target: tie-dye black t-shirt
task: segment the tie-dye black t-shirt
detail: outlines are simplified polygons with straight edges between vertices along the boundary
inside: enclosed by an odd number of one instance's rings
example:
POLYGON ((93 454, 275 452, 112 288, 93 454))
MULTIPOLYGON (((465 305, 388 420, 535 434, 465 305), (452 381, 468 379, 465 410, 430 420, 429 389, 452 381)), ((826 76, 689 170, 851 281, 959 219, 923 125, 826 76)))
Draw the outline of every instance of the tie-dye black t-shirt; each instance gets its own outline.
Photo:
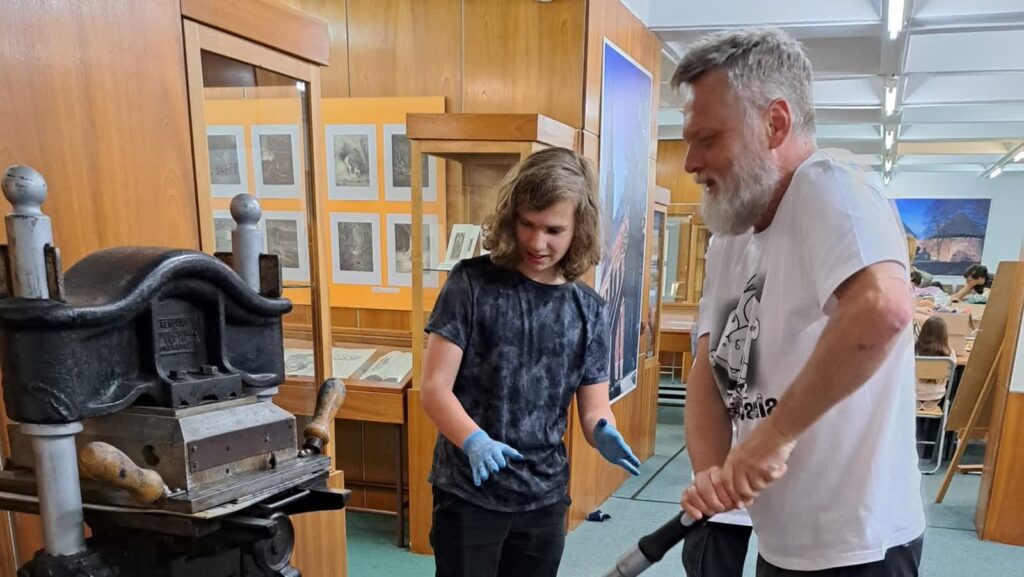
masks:
POLYGON ((524 461, 508 461, 510 465, 475 488, 467 455, 439 433, 429 480, 436 487, 490 510, 511 512, 532 510, 555 503, 567 497, 568 463, 562 439, 566 428, 568 407, 578 387, 608 381, 609 349, 604 300, 581 281, 552 286, 535 282, 514 270, 500 268, 484 256, 459 262, 451 272, 436 303, 426 329, 462 347, 464 355, 454 385, 454 393, 469 415, 489 436, 522 452, 524 461))

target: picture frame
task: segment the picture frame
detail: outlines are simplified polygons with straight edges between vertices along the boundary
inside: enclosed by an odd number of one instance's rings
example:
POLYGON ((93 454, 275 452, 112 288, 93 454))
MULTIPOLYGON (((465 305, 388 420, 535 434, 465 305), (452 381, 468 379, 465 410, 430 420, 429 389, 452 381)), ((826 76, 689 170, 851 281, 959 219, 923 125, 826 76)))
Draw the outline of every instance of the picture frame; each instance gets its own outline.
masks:
POLYGON ((446 249, 445 260, 437 267, 441 270, 450 270, 459 261, 473 256, 482 230, 481 226, 469 224, 454 224, 450 235, 449 235, 446 249))
POLYGON ((328 195, 329 200, 354 200, 375 201, 380 199, 377 169, 377 127, 372 124, 332 124, 325 126, 327 159, 328 195))
POLYGON ((380 286, 382 282, 380 217, 379 213, 330 213, 331 234, 332 278, 335 284, 348 284, 380 286))
POLYGON ((213 210, 214 228, 214 252, 233 252, 232 237, 232 233, 236 226, 236 223, 231 215, 229 210, 213 210))
POLYGON ((265 211, 259 225, 263 233, 264 249, 265 254, 277 254, 281 266, 282 280, 297 282, 308 282, 310 278, 310 267, 308 249, 308 240, 305 215, 298 211, 265 211))
MULTIPOLYGON (((411 201, 411 146, 406 134, 406 124, 388 124, 383 126, 385 164, 384 168, 385 186, 385 201, 411 201)), ((437 159, 429 155, 423 155, 422 188, 424 202, 435 202, 437 198, 437 159)))
POLYGON ((240 125, 213 125, 207 127, 207 145, 208 149, 211 190, 212 197, 231 198, 241 192, 249 192, 248 173, 246 160, 244 127, 240 125))
POLYGON ((264 124, 251 127, 256 196, 264 198, 301 198, 302 194, 301 168, 303 164, 300 154, 299 141, 299 125, 281 125, 264 124))
MULTIPOLYGON (((389 286, 412 286, 411 237, 411 214, 388 214, 386 217, 388 282, 389 286)), ((423 215, 424 236, 423 257, 424 287, 435 288, 439 286, 439 276, 436 269, 440 259, 438 215, 423 215)))

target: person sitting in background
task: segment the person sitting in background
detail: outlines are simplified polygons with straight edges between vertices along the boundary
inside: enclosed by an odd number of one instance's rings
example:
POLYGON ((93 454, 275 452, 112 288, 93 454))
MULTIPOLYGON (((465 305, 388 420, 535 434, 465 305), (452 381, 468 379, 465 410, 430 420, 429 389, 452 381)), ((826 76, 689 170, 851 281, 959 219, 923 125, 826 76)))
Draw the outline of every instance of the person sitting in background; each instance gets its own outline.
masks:
POLYGON ((963 287, 953 294, 952 299, 955 302, 963 302, 969 304, 986 304, 988 299, 989 292, 986 286, 988 283, 988 269, 984 265, 976 264, 971 266, 964 272, 965 283, 963 287))
MULTIPOLYGON (((955 363, 957 358, 949 345, 948 328, 942 317, 933 316, 928 318, 922 325, 916 341, 915 350, 916 356, 937 357, 949 357, 955 363)), ((918 410, 933 414, 941 414, 939 405, 946 393, 949 379, 917 379, 916 394, 918 410)))

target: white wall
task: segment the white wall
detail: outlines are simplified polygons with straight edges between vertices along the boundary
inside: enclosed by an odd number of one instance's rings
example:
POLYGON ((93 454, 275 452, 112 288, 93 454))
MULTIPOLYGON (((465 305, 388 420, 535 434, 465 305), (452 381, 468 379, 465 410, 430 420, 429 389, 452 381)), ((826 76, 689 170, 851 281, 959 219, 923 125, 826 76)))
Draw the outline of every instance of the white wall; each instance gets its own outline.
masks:
POLYGON ((890 198, 991 198, 988 227, 981 261, 994 273, 1000 261, 1018 260, 1024 235, 1024 175, 1005 174, 993 179, 982 178, 973 173, 945 172, 941 173, 905 172, 901 174, 898 170, 885 191, 890 198))

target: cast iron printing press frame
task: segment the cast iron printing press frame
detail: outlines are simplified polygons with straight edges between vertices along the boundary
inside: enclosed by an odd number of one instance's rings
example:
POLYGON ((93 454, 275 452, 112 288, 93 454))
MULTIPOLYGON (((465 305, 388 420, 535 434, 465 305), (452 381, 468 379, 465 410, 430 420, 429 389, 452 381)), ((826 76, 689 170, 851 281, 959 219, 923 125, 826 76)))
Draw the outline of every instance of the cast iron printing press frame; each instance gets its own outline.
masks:
POLYGON ((40 210, 47 188, 41 176, 31 168, 15 166, 3 173, 3 192, 15 209, 6 219, 9 246, 0 247, 0 362, 11 444, 11 456, 0 475, 0 509, 36 513, 42 517, 45 547, 18 575, 123 575, 241 577, 300 575, 290 564, 294 534, 288 515, 343 508, 349 494, 326 487, 331 463, 323 452, 335 414, 345 395, 342 382, 331 378, 321 388, 313 422, 305 429, 303 448, 297 446, 295 417, 270 401, 284 377, 281 317, 292 309, 283 297, 277 256, 260 254, 259 205, 254 197, 239 194, 231 204, 238 225, 233 234, 233 252, 212 257, 197 251, 131 247, 103 250, 83 258, 63 275, 49 220, 40 210), (82 532, 83 519, 94 535, 86 542, 82 532))

